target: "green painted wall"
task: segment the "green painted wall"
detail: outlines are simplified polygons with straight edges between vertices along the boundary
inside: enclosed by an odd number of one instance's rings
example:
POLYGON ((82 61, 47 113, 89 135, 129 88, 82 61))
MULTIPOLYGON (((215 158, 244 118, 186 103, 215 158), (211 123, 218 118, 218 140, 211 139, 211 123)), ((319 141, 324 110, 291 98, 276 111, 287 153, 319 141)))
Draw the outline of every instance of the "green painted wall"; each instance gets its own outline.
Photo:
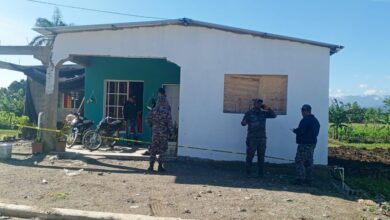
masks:
POLYGON ((158 88, 165 84, 179 84, 180 80, 180 68, 175 64, 162 59, 125 58, 93 57, 85 70, 86 74, 85 79, 85 96, 87 101, 93 95, 96 99, 96 103, 85 103, 85 116, 89 119, 94 120, 95 125, 102 119, 103 115, 104 92, 105 80, 133 80, 144 81, 143 112, 143 134, 139 137, 143 140, 150 140, 150 129, 145 122, 145 118, 148 112, 146 105, 150 98, 155 95, 158 88))

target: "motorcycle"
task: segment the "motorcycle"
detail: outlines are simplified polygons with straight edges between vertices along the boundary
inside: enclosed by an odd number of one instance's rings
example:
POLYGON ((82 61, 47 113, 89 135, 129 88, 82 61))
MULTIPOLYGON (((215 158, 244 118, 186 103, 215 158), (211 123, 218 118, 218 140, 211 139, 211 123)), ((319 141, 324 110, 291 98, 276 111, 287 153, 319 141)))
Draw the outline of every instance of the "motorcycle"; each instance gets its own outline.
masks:
POLYGON ((66 147, 69 148, 70 148, 75 144, 78 137, 78 136, 82 136, 91 129, 92 125, 93 125, 93 121, 87 119, 80 115, 80 113, 73 113, 72 116, 74 117, 68 116, 66 117, 69 118, 73 118, 70 122, 70 131, 68 135, 67 136, 66 143, 66 147))
POLYGON ((109 146, 112 150, 116 142, 116 138, 120 137, 119 136, 119 131, 123 125, 123 121, 121 120, 114 120, 110 117, 106 117, 102 120, 101 120, 96 129, 97 130, 91 130, 85 133, 82 140, 82 144, 88 149, 92 151, 99 149, 102 145, 109 146))

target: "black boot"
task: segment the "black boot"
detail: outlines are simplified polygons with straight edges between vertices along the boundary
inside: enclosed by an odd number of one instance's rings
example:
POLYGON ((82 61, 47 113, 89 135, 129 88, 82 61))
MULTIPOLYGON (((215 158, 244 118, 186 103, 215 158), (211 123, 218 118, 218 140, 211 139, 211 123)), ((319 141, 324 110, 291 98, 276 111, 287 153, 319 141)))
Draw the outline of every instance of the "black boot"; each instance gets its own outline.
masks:
POLYGON ((150 165, 148 169, 148 171, 153 172, 154 170, 154 164, 155 162, 154 161, 150 161, 150 165))
POLYGON ((251 162, 247 162, 246 165, 246 174, 248 178, 251 177, 251 169, 252 163, 251 162))
POLYGON ((262 165, 258 165, 258 177, 262 178, 264 175, 263 166, 262 165))
POLYGON ((162 162, 161 164, 160 162, 158 165, 158 172, 165 172, 166 170, 163 166, 162 162))

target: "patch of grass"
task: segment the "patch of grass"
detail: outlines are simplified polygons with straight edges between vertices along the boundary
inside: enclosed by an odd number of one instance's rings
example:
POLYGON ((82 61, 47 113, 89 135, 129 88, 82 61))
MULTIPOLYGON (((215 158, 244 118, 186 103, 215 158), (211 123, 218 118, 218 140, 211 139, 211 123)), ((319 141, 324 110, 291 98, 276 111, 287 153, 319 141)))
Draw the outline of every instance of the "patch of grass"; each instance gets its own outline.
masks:
POLYGON ((50 193, 49 195, 53 201, 63 200, 67 198, 68 193, 60 192, 53 192, 55 193, 50 193))
POLYGON ((12 130, 4 129, 0 129, 0 140, 3 140, 4 137, 9 136, 16 136, 21 132, 18 130, 12 130))
MULTIPOLYGON (((351 124, 345 124, 348 126, 339 129, 339 136, 338 140, 340 140, 351 143, 369 143, 367 144, 376 143, 385 143, 390 144, 390 125, 377 123, 377 124, 370 123, 366 124, 353 123, 351 124)), ((329 125, 328 133, 330 137, 334 137, 333 136, 334 129, 329 125)))
POLYGON ((339 147, 341 146, 359 148, 364 148, 370 150, 377 148, 390 149, 390 143, 374 143, 370 144, 362 143, 350 143, 329 138, 328 142, 328 146, 331 147, 339 147))
POLYGON ((346 177, 346 183, 352 187, 352 188, 356 188, 361 189, 368 193, 370 197, 374 197, 378 195, 382 195, 386 201, 390 201, 390 179, 384 178, 377 179, 368 177, 359 177, 353 176, 351 177, 346 177))

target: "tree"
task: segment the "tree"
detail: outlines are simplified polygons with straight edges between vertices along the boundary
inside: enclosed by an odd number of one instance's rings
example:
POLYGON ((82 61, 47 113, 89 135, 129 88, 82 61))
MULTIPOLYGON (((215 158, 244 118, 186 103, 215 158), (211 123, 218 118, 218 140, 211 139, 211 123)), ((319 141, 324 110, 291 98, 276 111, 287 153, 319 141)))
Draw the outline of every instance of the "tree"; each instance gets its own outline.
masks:
POLYGON ((0 111, 11 113, 11 112, 18 116, 24 115, 23 114, 24 110, 25 90, 25 86, 26 82, 25 80, 21 80, 20 82, 16 81, 12 82, 8 88, 1 88, 0 91, 0 111))
POLYGON ((347 115, 350 120, 351 123, 362 123, 364 119, 364 109, 360 107, 358 103, 356 101, 351 104, 348 103, 348 106, 347 115))
POLYGON ((389 97, 385 98, 385 100, 383 102, 385 106, 385 110, 386 109, 388 114, 390 114, 390 97, 389 97))
POLYGON ((385 114, 384 121, 386 125, 387 130, 387 134, 386 141, 389 142, 390 140, 390 97, 387 97, 383 102, 385 106, 384 106, 387 111, 385 114))
POLYGON ((339 139, 339 133, 342 128, 348 127, 348 125, 344 123, 348 122, 347 121, 347 115, 346 106, 341 102, 336 99, 332 99, 332 104, 329 109, 329 119, 331 123, 331 127, 333 128, 333 138, 335 139, 339 139))
MULTIPOLYGON (((37 18, 35 25, 37 27, 49 27, 64 26, 68 26, 67 24, 62 21, 62 16, 60 11, 57 7, 54 11, 51 21, 45 18, 40 18, 42 17, 37 18)), ((41 35, 37 35, 39 36, 34 37, 32 41, 28 44, 31 46, 46 46, 50 44, 52 40, 52 39, 46 36, 41 35)))

